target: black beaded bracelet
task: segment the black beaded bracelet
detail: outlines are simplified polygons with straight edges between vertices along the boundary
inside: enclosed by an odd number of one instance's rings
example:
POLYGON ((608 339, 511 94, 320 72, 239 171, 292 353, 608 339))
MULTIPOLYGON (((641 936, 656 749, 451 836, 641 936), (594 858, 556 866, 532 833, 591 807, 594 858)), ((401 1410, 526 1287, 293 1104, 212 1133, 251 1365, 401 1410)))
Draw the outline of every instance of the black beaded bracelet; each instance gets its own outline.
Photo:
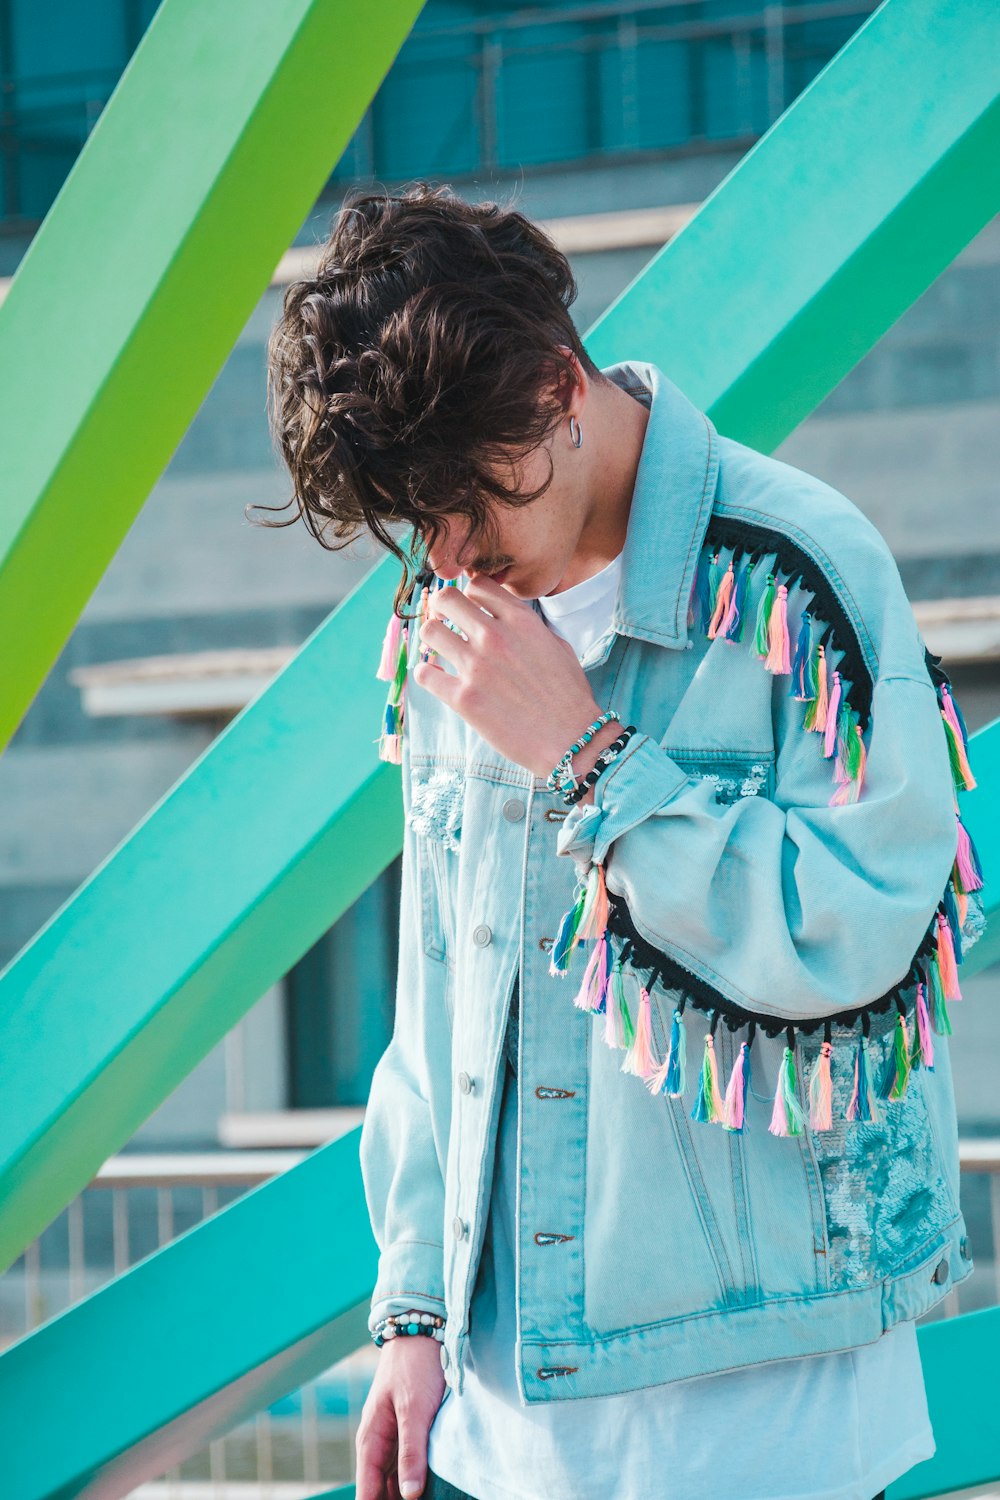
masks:
POLYGON ((564 804, 570 806, 575 805, 586 793, 589 787, 595 784, 601 774, 618 756, 629 740, 637 731, 635 725, 628 725, 618 737, 601 752, 592 768, 578 783, 575 787, 563 795, 564 804))

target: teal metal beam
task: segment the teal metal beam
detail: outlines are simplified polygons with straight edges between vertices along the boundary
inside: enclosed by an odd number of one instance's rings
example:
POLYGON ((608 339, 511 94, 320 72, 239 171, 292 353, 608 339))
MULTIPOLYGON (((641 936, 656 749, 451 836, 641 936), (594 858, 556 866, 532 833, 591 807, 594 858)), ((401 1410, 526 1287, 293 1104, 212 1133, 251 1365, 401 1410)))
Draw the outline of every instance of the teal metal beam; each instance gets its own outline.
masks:
POLYGON ((64 1499, 83 1493, 91 1500, 125 1496, 213 1438, 315 1377, 367 1339, 366 1321, 378 1252, 368 1224, 355 1129, 280 1176, 260 1186, 99 1290, 71 1312, 8 1348, 0 1361, 0 1445, 3 1500, 64 1499))
POLYGON ((996 1371, 996 1352, 1000 1344, 1000 1308, 994 1307, 952 1318, 940 1319, 918 1326, 918 1339, 936 1451, 931 1459, 918 1464, 886 1489, 886 1500, 924 1500, 995 1482, 1000 1475, 1000 1424, 996 1421, 1000 1384, 996 1371))
POLYGON ((770 453, 820 403, 1000 208, 1000 7, 953 0, 886 0, 864 23, 686 223, 609 307, 587 335, 587 350, 601 365, 639 352, 660 364, 727 435, 770 453))
POLYGON ((0 638, 4 643, 4 690, 0 698, 0 747, 7 743, 194 414, 353 132, 419 12, 422 0, 380 0, 376 13, 349 0, 164 0, 26 255, 0 311, 0 406, 4 454, 0 480, 0 638))
POLYGON ((181 779, 46 925, 0 978, 0 1098, 0 1267, 6 1268, 264 992, 328 929, 397 854, 403 837, 399 768, 377 759, 377 739, 387 684, 374 678, 389 601, 380 589, 363 582, 310 638, 258 699, 237 715, 181 779))

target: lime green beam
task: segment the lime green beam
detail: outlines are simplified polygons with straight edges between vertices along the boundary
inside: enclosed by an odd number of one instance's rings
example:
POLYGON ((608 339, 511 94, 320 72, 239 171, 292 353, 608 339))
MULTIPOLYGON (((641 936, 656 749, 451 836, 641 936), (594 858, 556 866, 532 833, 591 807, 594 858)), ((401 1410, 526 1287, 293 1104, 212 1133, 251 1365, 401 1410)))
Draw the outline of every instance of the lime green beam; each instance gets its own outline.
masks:
POLYGON ((318 1375, 365 1340, 368 1301, 376 1270, 377 1249, 369 1227, 358 1159, 358 1128, 256 1189, 100 1289, 72 1311, 8 1348, 0 1361, 0 1445, 3 1500, 67 1499, 82 1492, 124 1496, 231 1427, 318 1375), (47 1394, 44 1408, 32 1405, 41 1389, 47 1394))
POLYGON ((8 742, 157 478, 161 473, 378 87, 420 9, 420 0, 381 0, 376 9, 347 0, 164 0, 19 269, 0 312, 0 407, 4 454, 0 480, 0 638, 4 643, 3 693, 0 697, 0 747, 8 742))
MULTIPOLYGON (((0 1264, 9 1264, 274 980, 296 961, 399 850, 401 823, 398 770, 376 760, 375 743, 385 688, 373 675, 397 566, 386 558, 310 639, 274 683, 245 710, 0 976, 0 1022, 5 1040, 5 1108, 0 1123, 0 1264)), ((642 277, 586 338, 601 360, 643 353, 663 365, 686 391, 701 385, 708 409, 738 386, 754 393, 756 422, 772 441, 775 405, 793 417, 792 398, 807 369, 792 344, 786 364, 773 372, 761 358, 775 343, 771 329, 801 315, 802 299, 785 251, 792 239, 802 260, 821 257, 841 302, 839 323, 850 330, 855 288, 840 270, 856 252, 855 202, 876 195, 886 217, 894 212, 880 185, 888 180, 906 197, 917 183, 940 182, 934 152, 961 153, 966 134, 978 136, 984 112, 982 76, 1000 41, 1000 10, 972 12, 953 36, 947 6, 936 6, 940 24, 925 35, 926 0, 889 0, 790 111, 801 150, 835 159, 823 174, 807 172, 792 192, 779 123, 731 177, 740 212, 731 211, 724 183, 648 272, 653 315, 638 333, 646 282, 642 277), (739 252, 752 248, 748 264, 767 259, 756 245, 761 217, 748 203, 772 203, 773 280, 754 288, 761 348, 717 339, 711 372, 703 372, 708 335, 676 339, 688 302, 684 287, 711 284, 705 261, 718 263, 718 300, 726 304, 739 252), (894 129, 869 141, 866 155, 850 159, 859 142, 842 121, 870 109, 878 120, 887 77, 898 84, 894 129), (963 89, 945 90, 955 46, 967 74, 963 89), (896 69, 901 48, 909 66, 907 90, 896 69), (684 246, 702 217, 696 258, 684 246), (920 100, 912 126, 900 100, 920 100), (926 158, 913 151, 912 137, 925 144, 926 158), (925 50, 909 48, 910 36, 921 37, 925 50), (842 257, 830 253, 840 234, 842 257)), ((988 791, 965 802, 970 831, 982 849, 988 791)), ((871 255, 895 256, 898 246, 874 234, 871 255)), ((927 281, 941 268, 933 255, 922 263, 927 281)), ((702 292, 707 326, 714 300, 702 292)), ((828 330, 839 322, 828 298, 828 330)), ((968 191, 982 192, 974 173, 968 191)))

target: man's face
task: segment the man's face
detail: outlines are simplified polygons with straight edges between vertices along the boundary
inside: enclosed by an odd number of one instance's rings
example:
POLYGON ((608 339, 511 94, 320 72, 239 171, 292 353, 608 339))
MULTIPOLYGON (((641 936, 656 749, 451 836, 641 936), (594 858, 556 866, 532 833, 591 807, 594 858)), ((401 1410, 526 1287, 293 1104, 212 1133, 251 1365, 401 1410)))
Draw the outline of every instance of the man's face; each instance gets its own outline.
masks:
POLYGON ((567 422, 562 421, 544 444, 503 474, 505 485, 514 474, 519 494, 538 487, 548 476, 547 454, 552 456, 552 480, 542 495, 525 505, 510 508, 495 500, 489 501, 496 539, 494 546, 470 533, 470 524, 466 516, 443 517, 441 532, 427 556, 428 564, 438 576, 448 579, 463 573, 499 575, 497 580, 516 597, 529 600, 557 591, 577 546, 586 513, 586 465, 581 451, 572 447, 567 422))

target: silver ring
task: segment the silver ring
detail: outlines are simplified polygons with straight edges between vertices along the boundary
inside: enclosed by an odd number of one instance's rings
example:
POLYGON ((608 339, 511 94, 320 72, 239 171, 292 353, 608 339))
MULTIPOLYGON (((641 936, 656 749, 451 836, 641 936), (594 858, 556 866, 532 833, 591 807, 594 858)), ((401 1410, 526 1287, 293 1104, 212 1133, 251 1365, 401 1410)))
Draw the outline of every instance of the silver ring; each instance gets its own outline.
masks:
POLYGON ((582 444, 583 439, 582 430, 579 422, 575 416, 575 414, 571 414, 569 421, 570 432, 573 443, 576 448, 579 448, 582 444), (576 431, 574 434, 574 422, 576 425, 576 431))

